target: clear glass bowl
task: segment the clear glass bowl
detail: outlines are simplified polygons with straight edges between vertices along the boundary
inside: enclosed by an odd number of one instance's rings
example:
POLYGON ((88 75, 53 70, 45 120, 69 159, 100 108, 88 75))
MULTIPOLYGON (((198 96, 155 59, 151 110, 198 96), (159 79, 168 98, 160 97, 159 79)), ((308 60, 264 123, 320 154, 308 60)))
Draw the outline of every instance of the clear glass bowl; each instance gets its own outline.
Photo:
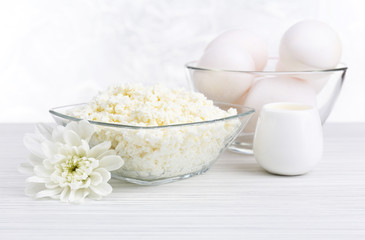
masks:
MULTIPOLYGON (((255 113, 253 109, 238 105, 223 103, 215 103, 215 105, 225 110, 231 108, 235 108, 238 114, 230 117, 201 122, 171 125, 146 127, 125 125, 120 124, 94 121, 88 121, 95 126, 95 133, 91 141, 93 145, 109 139, 112 143, 112 148, 116 149, 118 154, 124 159, 125 163, 121 169, 112 172, 112 176, 119 179, 138 184, 147 185, 154 185, 171 182, 187 178, 204 173, 213 165, 220 155, 244 128, 250 118, 255 113)), ((67 113, 74 108, 80 106, 81 104, 72 105, 54 108, 49 111, 54 119, 59 124, 65 125, 71 121, 79 121, 80 119, 70 116, 67 113)))
MULTIPOLYGON (((340 64, 337 68, 321 70, 301 71, 291 71, 283 72, 271 70, 275 68, 278 58, 270 58, 264 71, 236 71, 216 69, 212 69, 196 67, 196 61, 190 62, 185 65, 188 75, 189 84, 191 89, 205 94, 210 99, 216 101, 222 101, 220 98, 222 93, 233 90, 230 85, 235 84, 235 91, 240 88, 241 81, 252 81, 253 83, 265 79, 269 79, 288 78, 302 79, 310 82, 313 87, 316 104, 321 118, 322 124, 324 124, 332 109, 342 87, 347 68, 344 64, 340 64), (209 89, 209 85, 214 85, 221 86, 214 89, 209 89)), ((254 115, 245 129, 246 131, 240 134, 230 146, 229 149, 236 152, 248 154, 252 154, 252 145, 255 127, 257 122, 258 114, 254 115)), ((232 101, 232 103, 246 104, 244 100, 232 101)), ((253 107, 257 112, 261 109, 257 108, 259 107, 247 105, 247 107, 253 107)), ((288 101, 279 98, 277 101, 288 101)), ((270 92, 267 94, 274 94, 270 92)))

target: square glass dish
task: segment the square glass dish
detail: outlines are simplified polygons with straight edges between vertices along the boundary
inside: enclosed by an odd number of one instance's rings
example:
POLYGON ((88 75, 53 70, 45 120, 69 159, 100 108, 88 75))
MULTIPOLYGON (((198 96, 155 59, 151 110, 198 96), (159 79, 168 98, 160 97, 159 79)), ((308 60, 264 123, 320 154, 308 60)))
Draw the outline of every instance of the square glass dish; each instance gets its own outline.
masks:
MULTIPOLYGON (((157 126, 150 126, 146 127, 94 121, 89 121, 95 128, 95 133, 91 140, 93 146, 104 141, 111 141, 113 149, 123 158, 125 162, 122 168, 112 172, 113 177, 119 179, 138 184, 147 185, 154 185, 171 182, 202 174, 207 171, 211 167, 221 154, 242 131, 251 117, 254 113, 253 109, 238 105, 218 102, 214 104, 224 110, 231 108, 237 109, 237 114, 229 117, 207 121, 171 125, 157 126)), ((74 108, 83 105, 81 104, 72 105, 54 108, 49 111, 56 122, 59 124, 65 125, 72 121, 82 120, 66 114, 74 108)))

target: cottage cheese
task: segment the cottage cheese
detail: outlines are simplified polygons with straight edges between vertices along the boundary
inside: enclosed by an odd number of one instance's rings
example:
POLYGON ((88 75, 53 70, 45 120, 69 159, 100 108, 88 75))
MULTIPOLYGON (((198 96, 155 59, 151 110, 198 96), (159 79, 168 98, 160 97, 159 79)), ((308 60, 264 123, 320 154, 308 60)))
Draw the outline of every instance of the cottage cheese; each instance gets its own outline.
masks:
POLYGON ((202 94, 179 89, 169 89, 160 85, 152 87, 145 87, 133 84, 111 87, 94 98, 90 103, 74 109, 67 114, 84 119, 137 126, 143 128, 107 127, 98 127, 93 140, 95 144, 107 140, 112 141, 112 146, 125 161, 125 165, 114 173, 123 177, 134 178, 144 180, 153 180, 174 177, 198 172, 208 168, 217 157, 225 146, 241 126, 239 120, 235 119, 195 125, 175 126, 151 128, 145 127, 152 127, 206 121, 226 117, 237 114, 236 109, 223 110, 217 107, 202 94))

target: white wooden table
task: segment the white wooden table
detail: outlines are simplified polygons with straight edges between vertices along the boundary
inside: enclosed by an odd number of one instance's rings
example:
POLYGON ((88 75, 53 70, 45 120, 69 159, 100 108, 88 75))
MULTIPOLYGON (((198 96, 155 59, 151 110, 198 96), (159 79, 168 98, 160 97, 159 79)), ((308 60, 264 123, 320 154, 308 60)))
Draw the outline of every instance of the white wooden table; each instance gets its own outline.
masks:
POLYGON ((307 175, 295 177, 286 177, 270 175, 259 168, 252 156, 246 156, 227 152, 219 160, 213 168, 204 175, 174 183, 158 186, 139 186, 114 180, 110 181, 115 191, 109 196, 101 201, 89 201, 82 205, 66 204, 51 200, 32 200, 23 194, 25 177, 16 171, 18 164, 26 159, 27 153, 22 143, 24 133, 33 131, 34 124, 0 124, 0 240, 17 239, 226 239, 365 239, 365 123, 345 123, 325 125, 325 151, 323 159, 316 169, 307 175))

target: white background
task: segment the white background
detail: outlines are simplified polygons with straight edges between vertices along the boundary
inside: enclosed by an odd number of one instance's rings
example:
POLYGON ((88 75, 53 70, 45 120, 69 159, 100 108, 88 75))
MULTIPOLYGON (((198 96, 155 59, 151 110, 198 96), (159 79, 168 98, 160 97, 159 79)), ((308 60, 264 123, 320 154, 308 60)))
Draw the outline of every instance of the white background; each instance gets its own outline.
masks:
POLYGON ((327 22, 340 34, 343 44, 343 54, 342 59, 349 67, 343 90, 328 121, 365 121, 365 80, 363 70, 365 47, 365 2, 353 0, 306 0, 261 0, 251 1, 229 0, 199 0, 172 1, 164 0, 116 1, 86 0, 44 1, 0 1, 0 122, 19 122, 52 121, 47 110, 52 107, 88 101, 99 91, 111 84, 126 82, 142 82, 148 84, 162 82, 171 87, 187 86, 183 63, 198 58, 207 43, 224 30, 231 28, 245 28, 265 38, 270 48, 270 56, 276 56, 281 35, 289 26, 302 19, 313 18, 327 22))

